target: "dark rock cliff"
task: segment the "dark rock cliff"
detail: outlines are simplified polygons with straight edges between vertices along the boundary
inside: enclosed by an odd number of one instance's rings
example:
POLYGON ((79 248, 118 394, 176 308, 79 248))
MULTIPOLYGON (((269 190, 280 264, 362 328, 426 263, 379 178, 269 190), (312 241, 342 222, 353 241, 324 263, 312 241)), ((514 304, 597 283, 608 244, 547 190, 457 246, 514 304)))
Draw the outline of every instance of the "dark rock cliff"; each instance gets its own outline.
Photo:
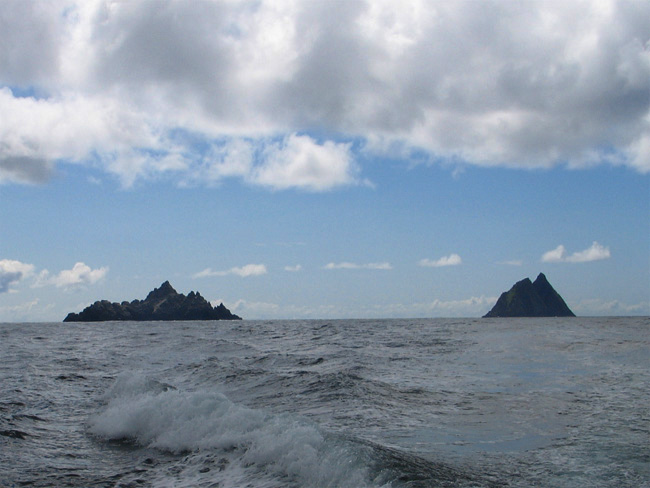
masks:
POLYGON ((135 300, 131 302, 113 303, 106 300, 97 301, 79 313, 69 313, 63 322, 129 321, 161 321, 184 320, 242 320, 239 316, 233 314, 222 304, 215 308, 197 292, 191 292, 186 296, 177 292, 167 280, 161 286, 150 292, 144 300, 135 300))
POLYGON ((569 308, 561 297, 550 284, 543 273, 540 273, 534 283, 527 278, 516 283, 509 291, 502 293, 495 305, 484 317, 574 317, 575 315, 569 308))

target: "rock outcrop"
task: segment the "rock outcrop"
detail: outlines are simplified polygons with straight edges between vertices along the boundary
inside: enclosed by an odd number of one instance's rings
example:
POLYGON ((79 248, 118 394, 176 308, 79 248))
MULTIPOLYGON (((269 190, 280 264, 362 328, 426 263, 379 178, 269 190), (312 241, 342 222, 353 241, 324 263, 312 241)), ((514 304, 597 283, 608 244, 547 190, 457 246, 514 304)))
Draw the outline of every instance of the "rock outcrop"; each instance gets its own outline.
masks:
POLYGON ((222 304, 215 308, 197 292, 192 291, 186 296, 177 292, 167 280, 160 287, 152 290, 144 300, 135 300, 131 302, 113 303, 106 300, 98 301, 87 307, 79 313, 69 313, 63 322, 129 321, 163 321, 186 320, 242 320, 239 316, 233 314, 222 304))
POLYGON ((574 317, 575 315, 569 308, 561 297, 550 284, 543 273, 540 273, 534 282, 527 278, 516 283, 509 291, 502 293, 495 306, 483 317, 574 317))

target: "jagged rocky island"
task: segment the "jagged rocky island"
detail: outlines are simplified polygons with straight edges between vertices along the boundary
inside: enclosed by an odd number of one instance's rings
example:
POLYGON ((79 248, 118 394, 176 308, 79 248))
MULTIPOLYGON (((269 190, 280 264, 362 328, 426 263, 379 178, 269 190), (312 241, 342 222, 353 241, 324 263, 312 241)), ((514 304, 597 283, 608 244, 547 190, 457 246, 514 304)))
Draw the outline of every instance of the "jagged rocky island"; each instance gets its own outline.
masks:
POLYGON ((197 292, 192 291, 186 296, 177 292, 167 280, 160 287, 152 290, 144 300, 135 300, 131 302, 113 303, 106 300, 97 301, 79 313, 69 313, 63 322, 131 321, 167 321, 190 320, 242 320, 239 316, 233 314, 221 303, 218 307, 214 307, 197 292))
POLYGON ((568 307, 563 299, 550 284, 543 273, 540 273, 533 283, 528 277, 516 283, 509 291, 502 293, 495 305, 484 317, 575 317, 574 313, 568 307))

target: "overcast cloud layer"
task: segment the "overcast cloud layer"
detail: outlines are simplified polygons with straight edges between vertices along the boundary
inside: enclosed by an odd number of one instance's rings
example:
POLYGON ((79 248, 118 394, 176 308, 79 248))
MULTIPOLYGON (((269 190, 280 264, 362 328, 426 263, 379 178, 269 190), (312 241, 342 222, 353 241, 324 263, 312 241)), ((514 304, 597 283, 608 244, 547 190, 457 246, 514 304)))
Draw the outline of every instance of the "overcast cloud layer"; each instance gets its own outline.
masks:
POLYGON ((40 183, 49 180, 59 164, 74 162, 101 168, 129 187, 138 181, 170 175, 183 184, 215 184, 228 177, 275 189, 300 188, 315 192, 363 182, 354 152, 423 151, 434 161, 527 168, 560 165, 583 167, 603 163, 629 166, 643 173, 650 172, 650 1, 441 2, 431 1, 210 1, 94 1, 30 2, 5 0, 0 18, 0 182, 40 183))

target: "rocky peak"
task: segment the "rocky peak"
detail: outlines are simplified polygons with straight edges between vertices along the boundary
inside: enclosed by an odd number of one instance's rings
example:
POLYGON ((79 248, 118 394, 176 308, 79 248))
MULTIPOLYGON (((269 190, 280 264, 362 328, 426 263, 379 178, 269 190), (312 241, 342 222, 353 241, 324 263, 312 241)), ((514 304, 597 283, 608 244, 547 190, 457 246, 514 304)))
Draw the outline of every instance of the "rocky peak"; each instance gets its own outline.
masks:
POLYGON ((536 284, 539 286, 543 285, 547 286, 551 286, 546 277, 544 274, 540 272, 535 281, 534 284, 536 284))
POLYGON ((163 300, 168 297, 172 295, 177 295, 176 291, 169 282, 170 281, 166 281, 158 288, 156 288, 149 293, 144 301, 152 301, 157 302, 163 300))
POLYGON ((548 312, 555 316, 575 316, 566 304, 562 297, 557 292, 548 281, 546 276, 541 272, 533 283, 533 287, 544 303, 548 312))

